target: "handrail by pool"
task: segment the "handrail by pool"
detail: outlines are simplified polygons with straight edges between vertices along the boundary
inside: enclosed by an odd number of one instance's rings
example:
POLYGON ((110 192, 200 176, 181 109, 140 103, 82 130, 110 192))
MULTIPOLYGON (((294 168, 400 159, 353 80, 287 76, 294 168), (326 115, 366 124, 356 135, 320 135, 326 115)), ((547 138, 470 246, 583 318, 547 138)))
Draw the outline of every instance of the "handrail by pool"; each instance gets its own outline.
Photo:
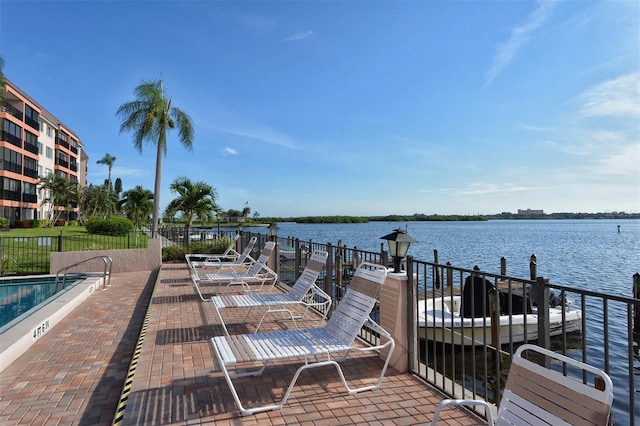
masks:
MULTIPOLYGON (((65 287, 68 270, 75 267, 93 260, 100 259, 104 262, 104 271, 102 272, 103 282, 103 291, 108 286, 110 286, 110 281, 112 266, 112 258, 109 256, 97 256, 90 258, 86 259, 67 266, 59 270, 56 275, 56 291, 58 291, 58 283, 60 278, 60 274, 64 272, 62 279, 62 289, 66 288, 65 287)), ((86 275, 91 275, 95 276, 95 273, 86 273, 82 273, 86 275)))

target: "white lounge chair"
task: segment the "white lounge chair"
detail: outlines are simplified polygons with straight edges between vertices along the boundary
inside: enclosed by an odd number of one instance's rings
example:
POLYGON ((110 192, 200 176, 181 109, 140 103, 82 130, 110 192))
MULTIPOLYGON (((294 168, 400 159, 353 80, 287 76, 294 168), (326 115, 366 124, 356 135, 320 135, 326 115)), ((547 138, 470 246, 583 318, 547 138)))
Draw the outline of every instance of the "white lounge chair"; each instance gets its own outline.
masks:
POLYGON ((277 278, 277 274, 266 265, 275 247, 275 242, 269 241, 264 246, 258 259, 245 271, 240 272, 228 271, 223 271, 211 273, 199 273, 192 269, 191 278, 202 301, 206 300, 200 290, 199 286, 203 284, 217 284, 217 293, 219 288, 224 286, 224 290, 220 294, 225 294, 233 286, 241 286, 243 291, 249 293, 261 291, 265 284, 275 285, 277 278))
POLYGON ((223 254, 217 255, 195 254, 186 254, 185 257, 191 270, 200 269, 218 269, 227 268, 235 271, 241 267, 245 268, 256 261, 250 255, 254 248, 257 238, 258 237, 252 237, 248 242, 242 252, 238 255, 235 249, 230 257, 223 254))
POLYGON ((315 251, 309 259, 302 273, 288 293, 249 294, 243 295, 213 296, 211 299, 216 313, 222 324, 225 334, 229 335, 225 322, 220 311, 226 308, 248 308, 248 312, 241 323, 245 323, 254 308, 267 308, 258 324, 255 332, 259 331, 261 325, 268 314, 280 313, 289 317, 297 328, 296 319, 302 319, 311 307, 322 309, 325 313, 324 320, 331 304, 331 297, 314 284, 326 263, 328 255, 327 251, 315 251), (304 311, 296 317, 289 307, 293 305, 304 305, 304 311))
POLYGON ((449 399, 439 402, 431 425, 435 426, 444 407, 448 405, 483 406, 489 425, 548 425, 552 426, 579 425, 607 425, 613 399, 612 381, 606 373, 595 367, 531 344, 525 344, 518 348, 513 358, 505 388, 500 402, 495 423, 491 405, 481 400, 449 399), (553 369, 542 366, 521 356, 526 351, 531 358, 540 354, 549 357, 556 365, 560 362, 562 368, 553 369))
POLYGON ((331 365, 335 366, 342 382, 349 394, 377 389, 382 381, 395 345, 392 336, 368 316, 375 305, 380 288, 386 279, 387 269, 380 265, 363 262, 356 270, 345 295, 324 327, 320 328, 296 329, 250 334, 212 337, 211 341, 216 360, 223 372, 235 402, 243 415, 253 414, 258 412, 281 409, 286 402, 301 372, 307 369, 331 365), (275 404, 250 408, 245 408, 242 404, 233 383, 233 379, 245 376, 254 376, 261 375, 267 365, 278 360, 299 360, 302 364, 295 373, 281 401, 275 404), (389 351, 380 375, 375 384, 354 389, 349 387, 339 363, 347 358, 350 352, 356 351, 367 352, 389 347, 389 351), (378 332, 385 343, 375 346, 365 346, 353 345, 358 333, 365 323, 375 332, 378 332), (262 362, 262 367, 257 370, 245 371, 243 367, 253 366, 262 362), (230 373, 229 368, 235 369, 235 374, 230 373))
POLYGON ((185 254, 185 258, 189 267, 192 269, 203 267, 206 263, 228 261, 235 261, 241 255, 235 250, 237 241, 240 238, 240 234, 236 234, 232 241, 223 253, 216 254, 206 253, 191 253, 185 254))

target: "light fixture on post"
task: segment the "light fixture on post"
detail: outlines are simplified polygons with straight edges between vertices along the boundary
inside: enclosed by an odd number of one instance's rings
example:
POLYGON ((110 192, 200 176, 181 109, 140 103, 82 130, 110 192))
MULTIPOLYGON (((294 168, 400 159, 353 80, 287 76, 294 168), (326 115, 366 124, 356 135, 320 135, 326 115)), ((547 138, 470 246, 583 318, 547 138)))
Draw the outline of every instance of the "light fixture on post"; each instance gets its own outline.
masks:
POLYGON ((243 226, 242 224, 238 224, 236 227, 236 232, 241 235, 243 230, 243 226))
POLYGON ((278 228, 277 224, 273 223, 271 223, 268 227, 268 235, 270 236, 270 240, 272 241, 276 241, 277 236, 278 228))
POLYGON ((392 233, 382 237, 379 239, 387 240, 389 248, 389 254, 393 257, 394 273, 398 273, 401 272, 400 265, 402 260, 406 255, 412 242, 418 242, 406 232, 400 229, 396 229, 392 233))

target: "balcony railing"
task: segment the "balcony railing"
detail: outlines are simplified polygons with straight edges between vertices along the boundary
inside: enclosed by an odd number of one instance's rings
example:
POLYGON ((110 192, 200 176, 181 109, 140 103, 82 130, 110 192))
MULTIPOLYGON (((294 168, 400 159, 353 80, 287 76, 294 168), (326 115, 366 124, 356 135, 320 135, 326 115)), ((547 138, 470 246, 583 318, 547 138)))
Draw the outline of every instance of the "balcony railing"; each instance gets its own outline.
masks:
POLYGON ((6 112, 17 118, 22 121, 23 117, 23 112, 9 103, 5 101, 4 102, 0 102, 0 111, 2 112, 6 112))
POLYGON ((22 147, 22 143, 21 138, 10 133, 5 131, 2 131, 2 140, 10 143, 13 145, 21 148, 22 147))

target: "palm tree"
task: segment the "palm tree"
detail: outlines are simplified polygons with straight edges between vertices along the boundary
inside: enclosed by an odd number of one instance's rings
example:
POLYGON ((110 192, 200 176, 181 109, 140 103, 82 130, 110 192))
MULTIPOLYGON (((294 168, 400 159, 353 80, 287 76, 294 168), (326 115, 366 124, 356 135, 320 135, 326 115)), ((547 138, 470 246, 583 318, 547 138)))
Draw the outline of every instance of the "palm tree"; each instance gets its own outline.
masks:
POLYGON ((97 161, 97 164, 103 164, 108 166, 108 183, 107 187, 109 192, 111 191, 111 173, 113 165, 116 160, 116 156, 111 156, 108 152, 103 158, 97 161))
POLYGON ((138 231, 141 225, 147 223, 153 209, 153 205, 152 201, 154 194, 149 190, 145 189, 139 185, 134 188, 124 192, 121 199, 118 204, 118 208, 122 209, 127 217, 134 223, 135 231, 135 244, 137 247, 138 241, 138 231))
POLYGON ((158 228, 160 193, 161 185, 162 156, 167 154, 167 131, 177 127, 180 142, 187 149, 191 151, 194 132, 191 118, 186 113, 179 109, 171 106, 171 98, 165 98, 162 80, 147 81, 143 80, 135 89, 136 99, 121 105, 116 113, 122 120, 120 132, 130 131, 134 132, 134 145, 141 153, 144 140, 156 144, 157 151, 156 156, 152 234, 152 239, 156 236, 158 228))
POLYGON ((39 188, 43 189, 47 192, 48 196, 44 198, 41 204, 50 204, 51 208, 48 220, 48 226, 53 225, 59 218, 63 211, 67 212, 67 217, 72 204, 78 200, 78 187, 77 183, 70 183, 65 179, 50 173, 48 176, 39 178, 39 188))
POLYGON ((180 195, 169 203, 166 209, 170 216, 180 211, 185 225, 185 246, 189 244, 189 230, 195 218, 199 218, 204 223, 213 221, 214 216, 219 209, 216 203, 217 195, 216 189, 204 182, 199 181, 193 182, 189 179, 183 176, 179 176, 171 183, 170 188, 171 192, 180 195))
POLYGON ((5 90, 5 79, 3 71, 4 64, 4 60, 1 54, 0 56, 0 100, 4 98, 5 90))

